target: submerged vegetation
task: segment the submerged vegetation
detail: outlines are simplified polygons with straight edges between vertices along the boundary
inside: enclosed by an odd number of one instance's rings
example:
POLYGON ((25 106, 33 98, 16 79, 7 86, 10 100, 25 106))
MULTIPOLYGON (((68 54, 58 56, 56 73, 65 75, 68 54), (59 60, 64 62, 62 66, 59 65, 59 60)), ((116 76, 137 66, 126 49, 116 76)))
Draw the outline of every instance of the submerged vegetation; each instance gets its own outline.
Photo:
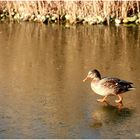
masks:
POLYGON ((59 0, 61 1, 41 0, 37 1, 1 1, 0 4, 0 20, 1 22, 10 21, 14 21, 18 22, 23 21, 27 21, 42 22, 47 24, 50 23, 63 24, 67 23, 72 24, 88 24, 92 25, 97 24, 108 24, 113 23, 117 24, 126 23, 131 23, 140 24, 140 1, 109 1, 99 0, 93 1, 95 0, 85 1, 81 0, 73 1, 59 0))

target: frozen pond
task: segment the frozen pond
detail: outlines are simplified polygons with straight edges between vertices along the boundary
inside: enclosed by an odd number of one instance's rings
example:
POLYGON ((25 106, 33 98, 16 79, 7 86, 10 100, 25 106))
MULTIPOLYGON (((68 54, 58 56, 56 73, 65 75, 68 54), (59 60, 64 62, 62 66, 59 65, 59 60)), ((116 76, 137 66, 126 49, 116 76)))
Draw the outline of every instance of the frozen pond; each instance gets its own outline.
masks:
MULTIPOLYGON (((73 26, 69 28, 66 28, 62 26, 52 25, 47 26, 42 24, 27 23, 17 24, 0 24, 0 138, 12 138, 16 139, 21 138, 38 138, 62 138, 80 138, 78 139, 87 138, 140 138, 140 63, 140 27, 129 27, 121 26, 117 27, 100 25, 96 26, 73 26), (133 82, 137 88, 134 91, 123 94, 124 102, 124 106, 121 111, 112 107, 108 107, 96 102, 96 99, 100 97, 90 89, 90 82, 83 83, 82 81, 86 76, 88 71, 95 68, 100 69, 102 76, 115 76, 133 82)), ((110 97, 110 100, 114 99, 114 97, 110 97)))

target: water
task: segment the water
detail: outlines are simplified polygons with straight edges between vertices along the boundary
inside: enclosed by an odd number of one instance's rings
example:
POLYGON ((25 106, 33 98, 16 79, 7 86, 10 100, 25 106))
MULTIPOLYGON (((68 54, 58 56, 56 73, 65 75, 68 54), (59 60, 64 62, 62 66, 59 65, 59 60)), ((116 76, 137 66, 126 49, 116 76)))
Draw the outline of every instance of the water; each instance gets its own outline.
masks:
MULTIPOLYGON (((42 24, 27 23, 17 24, 5 24, 1 23, 0 26, 0 138, 62 138, 140 138, 140 93, 140 67, 139 63, 140 59, 140 27, 129 27, 121 26, 117 27, 100 25, 96 26, 71 26, 69 29, 62 26, 52 25, 47 26, 42 24), (82 81, 86 76, 88 71, 94 68, 99 69, 103 76, 112 76, 119 77, 126 80, 134 82, 136 89, 123 95, 124 101, 124 105, 121 111, 114 107, 104 105, 96 102, 96 98, 101 98, 90 89, 90 81, 83 83, 82 81)), ((113 99, 112 104, 114 104, 115 97, 110 97, 109 100, 113 99)))

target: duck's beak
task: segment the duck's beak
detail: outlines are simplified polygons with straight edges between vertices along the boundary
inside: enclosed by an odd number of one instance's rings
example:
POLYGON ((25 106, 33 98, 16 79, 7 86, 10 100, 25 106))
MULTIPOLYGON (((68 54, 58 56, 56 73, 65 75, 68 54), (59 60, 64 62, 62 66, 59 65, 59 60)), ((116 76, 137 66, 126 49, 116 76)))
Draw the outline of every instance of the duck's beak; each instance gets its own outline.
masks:
POLYGON ((82 81, 85 82, 89 77, 88 76, 82 81))

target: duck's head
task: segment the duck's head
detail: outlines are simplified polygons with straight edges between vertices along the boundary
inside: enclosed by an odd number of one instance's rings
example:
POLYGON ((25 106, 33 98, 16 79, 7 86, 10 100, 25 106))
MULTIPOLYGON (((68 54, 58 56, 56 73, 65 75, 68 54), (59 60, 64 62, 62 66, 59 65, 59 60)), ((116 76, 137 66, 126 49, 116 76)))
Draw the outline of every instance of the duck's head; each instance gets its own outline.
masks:
POLYGON ((94 69, 90 71, 89 70, 87 77, 82 81, 84 82, 88 79, 90 79, 95 80, 93 79, 97 80, 100 80, 101 78, 101 76, 98 70, 94 69))

